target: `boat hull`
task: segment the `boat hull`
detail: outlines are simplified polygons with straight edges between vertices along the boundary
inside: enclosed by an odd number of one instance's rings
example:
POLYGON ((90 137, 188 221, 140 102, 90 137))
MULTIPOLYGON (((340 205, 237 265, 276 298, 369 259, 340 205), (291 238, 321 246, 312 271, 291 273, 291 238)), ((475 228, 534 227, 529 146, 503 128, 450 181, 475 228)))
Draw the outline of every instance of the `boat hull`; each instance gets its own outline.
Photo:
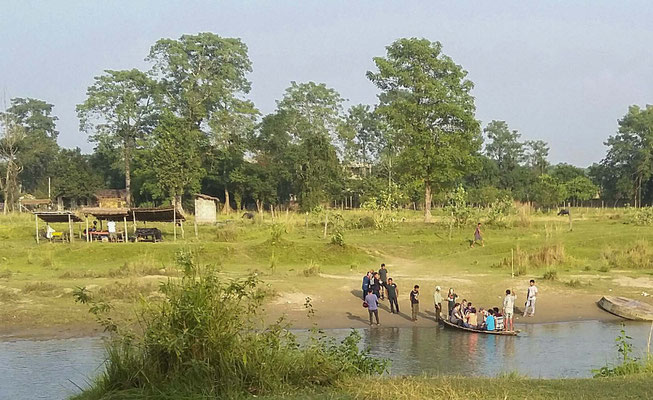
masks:
POLYGON ((611 296, 603 296, 598 302, 599 307, 606 311, 623 318, 630 320, 649 321, 653 321, 653 306, 639 301, 623 297, 611 296))
POLYGON ((440 322, 445 328, 464 331, 470 333, 483 334, 505 336, 518 336, 520 330, 512 331, 486 331, 468 328, 462 327, 454 324, 444 319, 439 319, 440 322))

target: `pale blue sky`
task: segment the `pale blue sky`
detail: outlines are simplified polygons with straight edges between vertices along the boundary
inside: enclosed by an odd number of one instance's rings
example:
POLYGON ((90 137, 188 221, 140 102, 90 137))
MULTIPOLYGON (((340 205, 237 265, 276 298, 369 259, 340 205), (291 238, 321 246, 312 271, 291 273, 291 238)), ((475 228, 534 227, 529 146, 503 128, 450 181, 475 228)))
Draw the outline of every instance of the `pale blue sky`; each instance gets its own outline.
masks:
POLYGON ((469 71, 469 76, 475 83, 477 117, 484 123, 499 118, 521 132, 524 139, 543 139, 551 144, 550 161, 587 166, 605 155, 604 140, 616 131, 617 121, 631 104, 653 104, 653 1, 542 1, 537 5, 523 1, 270 1, 71 0, 63 1, 0 0, 0 88, 9 97, 36 97, 55 104, 61 146, 92 149, 85 135, 79 132, 74 106, 84 100, 86 87, 105 69, 149 68, 144 59, 153 43, 161 37, 176 38, 185 33, 208 31, 227 37, 241 37, 248 46, 253 65, 251 98, 264 113, 270 112, 291 80, 323 82, 339 91, 351 103, 376 103, 376 89, 365 77, 365 72, 373 68, 372 57, 385 55, 384 47, 399 37, 422 37, 443 42, 444 52, 469 71))

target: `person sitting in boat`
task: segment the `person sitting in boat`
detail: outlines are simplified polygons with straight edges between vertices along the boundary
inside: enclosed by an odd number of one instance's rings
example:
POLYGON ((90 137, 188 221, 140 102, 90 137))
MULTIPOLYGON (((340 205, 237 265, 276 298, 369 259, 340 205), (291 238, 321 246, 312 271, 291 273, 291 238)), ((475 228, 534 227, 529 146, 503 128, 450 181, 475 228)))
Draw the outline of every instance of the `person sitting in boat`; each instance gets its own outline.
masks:
POLYGON ((495 321, 496 323, 494 316, 494 310, 489 308, 488 313, 488 314, 486 318, 486 324, 485 322, 486 327, 485 330, 488 331, 494 331, 496 326, 495 321))
POLYGON ((461 325, 462 322, 461 305, 460 303, 455 303, 454 307, 453 307, 451 315, 449 318, 449 320, 452 324, 457 325, 461 325))
POLYGON ((482 330, 486 329, 485 328, 485 319, 487 314, 485 310, 481 307, 478 311, 477 316, 477 329, 482 330))
POLYGON ((500 331, 504 330, 504 318, 500 311, 498 307, 494 307, 493 310, 496 323, 496 330, 500 331))
POLYGON ((472 307, 469 312, 466 316, 466 327, 474 329, 476 329, 478 324, 476 309, 475 307, 472 307))

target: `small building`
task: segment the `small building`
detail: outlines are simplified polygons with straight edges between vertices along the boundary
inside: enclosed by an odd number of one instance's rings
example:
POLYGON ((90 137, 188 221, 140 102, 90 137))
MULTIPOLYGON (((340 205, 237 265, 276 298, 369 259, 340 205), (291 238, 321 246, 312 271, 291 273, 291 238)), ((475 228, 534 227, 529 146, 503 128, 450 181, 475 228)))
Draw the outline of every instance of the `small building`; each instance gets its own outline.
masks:
POLYGON ((124 208, 128 207, 127 195, 127 191, 124 189, 103 189, 96 192, 95 196, 97 200, 97 208, 124 208))
POLYGON ((220 201, 218 198, 202 194, 195 194, 194 207, 195 205, 195 219, 198 224, 202 223, 207 224, 212 224, 216 223, 217 219, 217 211, 218 205, 220 201))

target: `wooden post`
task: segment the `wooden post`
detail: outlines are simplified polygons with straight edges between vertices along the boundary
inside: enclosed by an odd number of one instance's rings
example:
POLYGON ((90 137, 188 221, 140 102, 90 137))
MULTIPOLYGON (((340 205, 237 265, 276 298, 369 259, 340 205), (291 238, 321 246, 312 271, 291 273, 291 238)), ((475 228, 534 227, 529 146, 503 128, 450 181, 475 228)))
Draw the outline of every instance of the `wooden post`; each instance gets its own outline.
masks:
POLYGON ((515 249, 511 248, 511 277, 514 278, 514 250, 515 249))
POLYGON ((89 224, 88 221, 88 215, 85 215, 86 233, 86 241, 87 243, 90 242, 89 224))
POLYGON ((327 237, 328 221, 328 212, 326 212, 325 215, 324 229, 323 238, 325 238, 327 237))
POLYGON ((571 203, 568 203, 568 210, 569 228, 570 233, 573 230, 572 219, 571 207, 571 203))
POLYGON ((198 236, 198 225, 195 217, 194 222, 194 229, 195 237, 197 240, 198 236))
POLYGON ((182 239, 185 239, 185 233, 183 224, 183 220, 180 220, 180 227, 181 231, 182 239))
POLYGON ((124 234, 123 239, 126 244, 128 241, 128 228, 126 218, 126 216, 123 217, 124 227, 124 234))
POLYGON ((36 241, 38 245, 40 243, 39 232, 38 220, 38 216, 37 214, 33 214, 35 215, 35 219, 36 235, 36 241))
POLYGON ((73 227, 71 217, 69 213, 68 215, 69 233, 69 242, 72 243, 74 242, 74 238, 73 227))
POLYGON ((133 222, 134 234, 136 234, 137 226, 135 215, 135 213, 136 212, 132 211, 133 222))
POLYGON ((173 200, 173 238, 175 242, 176 240, 177 236, 177 232, 176 225, 177 227, 176 220, 176 200, 173 200))
POLYGON ((305 233, 309 232, 308 231, 308 218, 309 214, 307 211, 305 214, 305 233))

